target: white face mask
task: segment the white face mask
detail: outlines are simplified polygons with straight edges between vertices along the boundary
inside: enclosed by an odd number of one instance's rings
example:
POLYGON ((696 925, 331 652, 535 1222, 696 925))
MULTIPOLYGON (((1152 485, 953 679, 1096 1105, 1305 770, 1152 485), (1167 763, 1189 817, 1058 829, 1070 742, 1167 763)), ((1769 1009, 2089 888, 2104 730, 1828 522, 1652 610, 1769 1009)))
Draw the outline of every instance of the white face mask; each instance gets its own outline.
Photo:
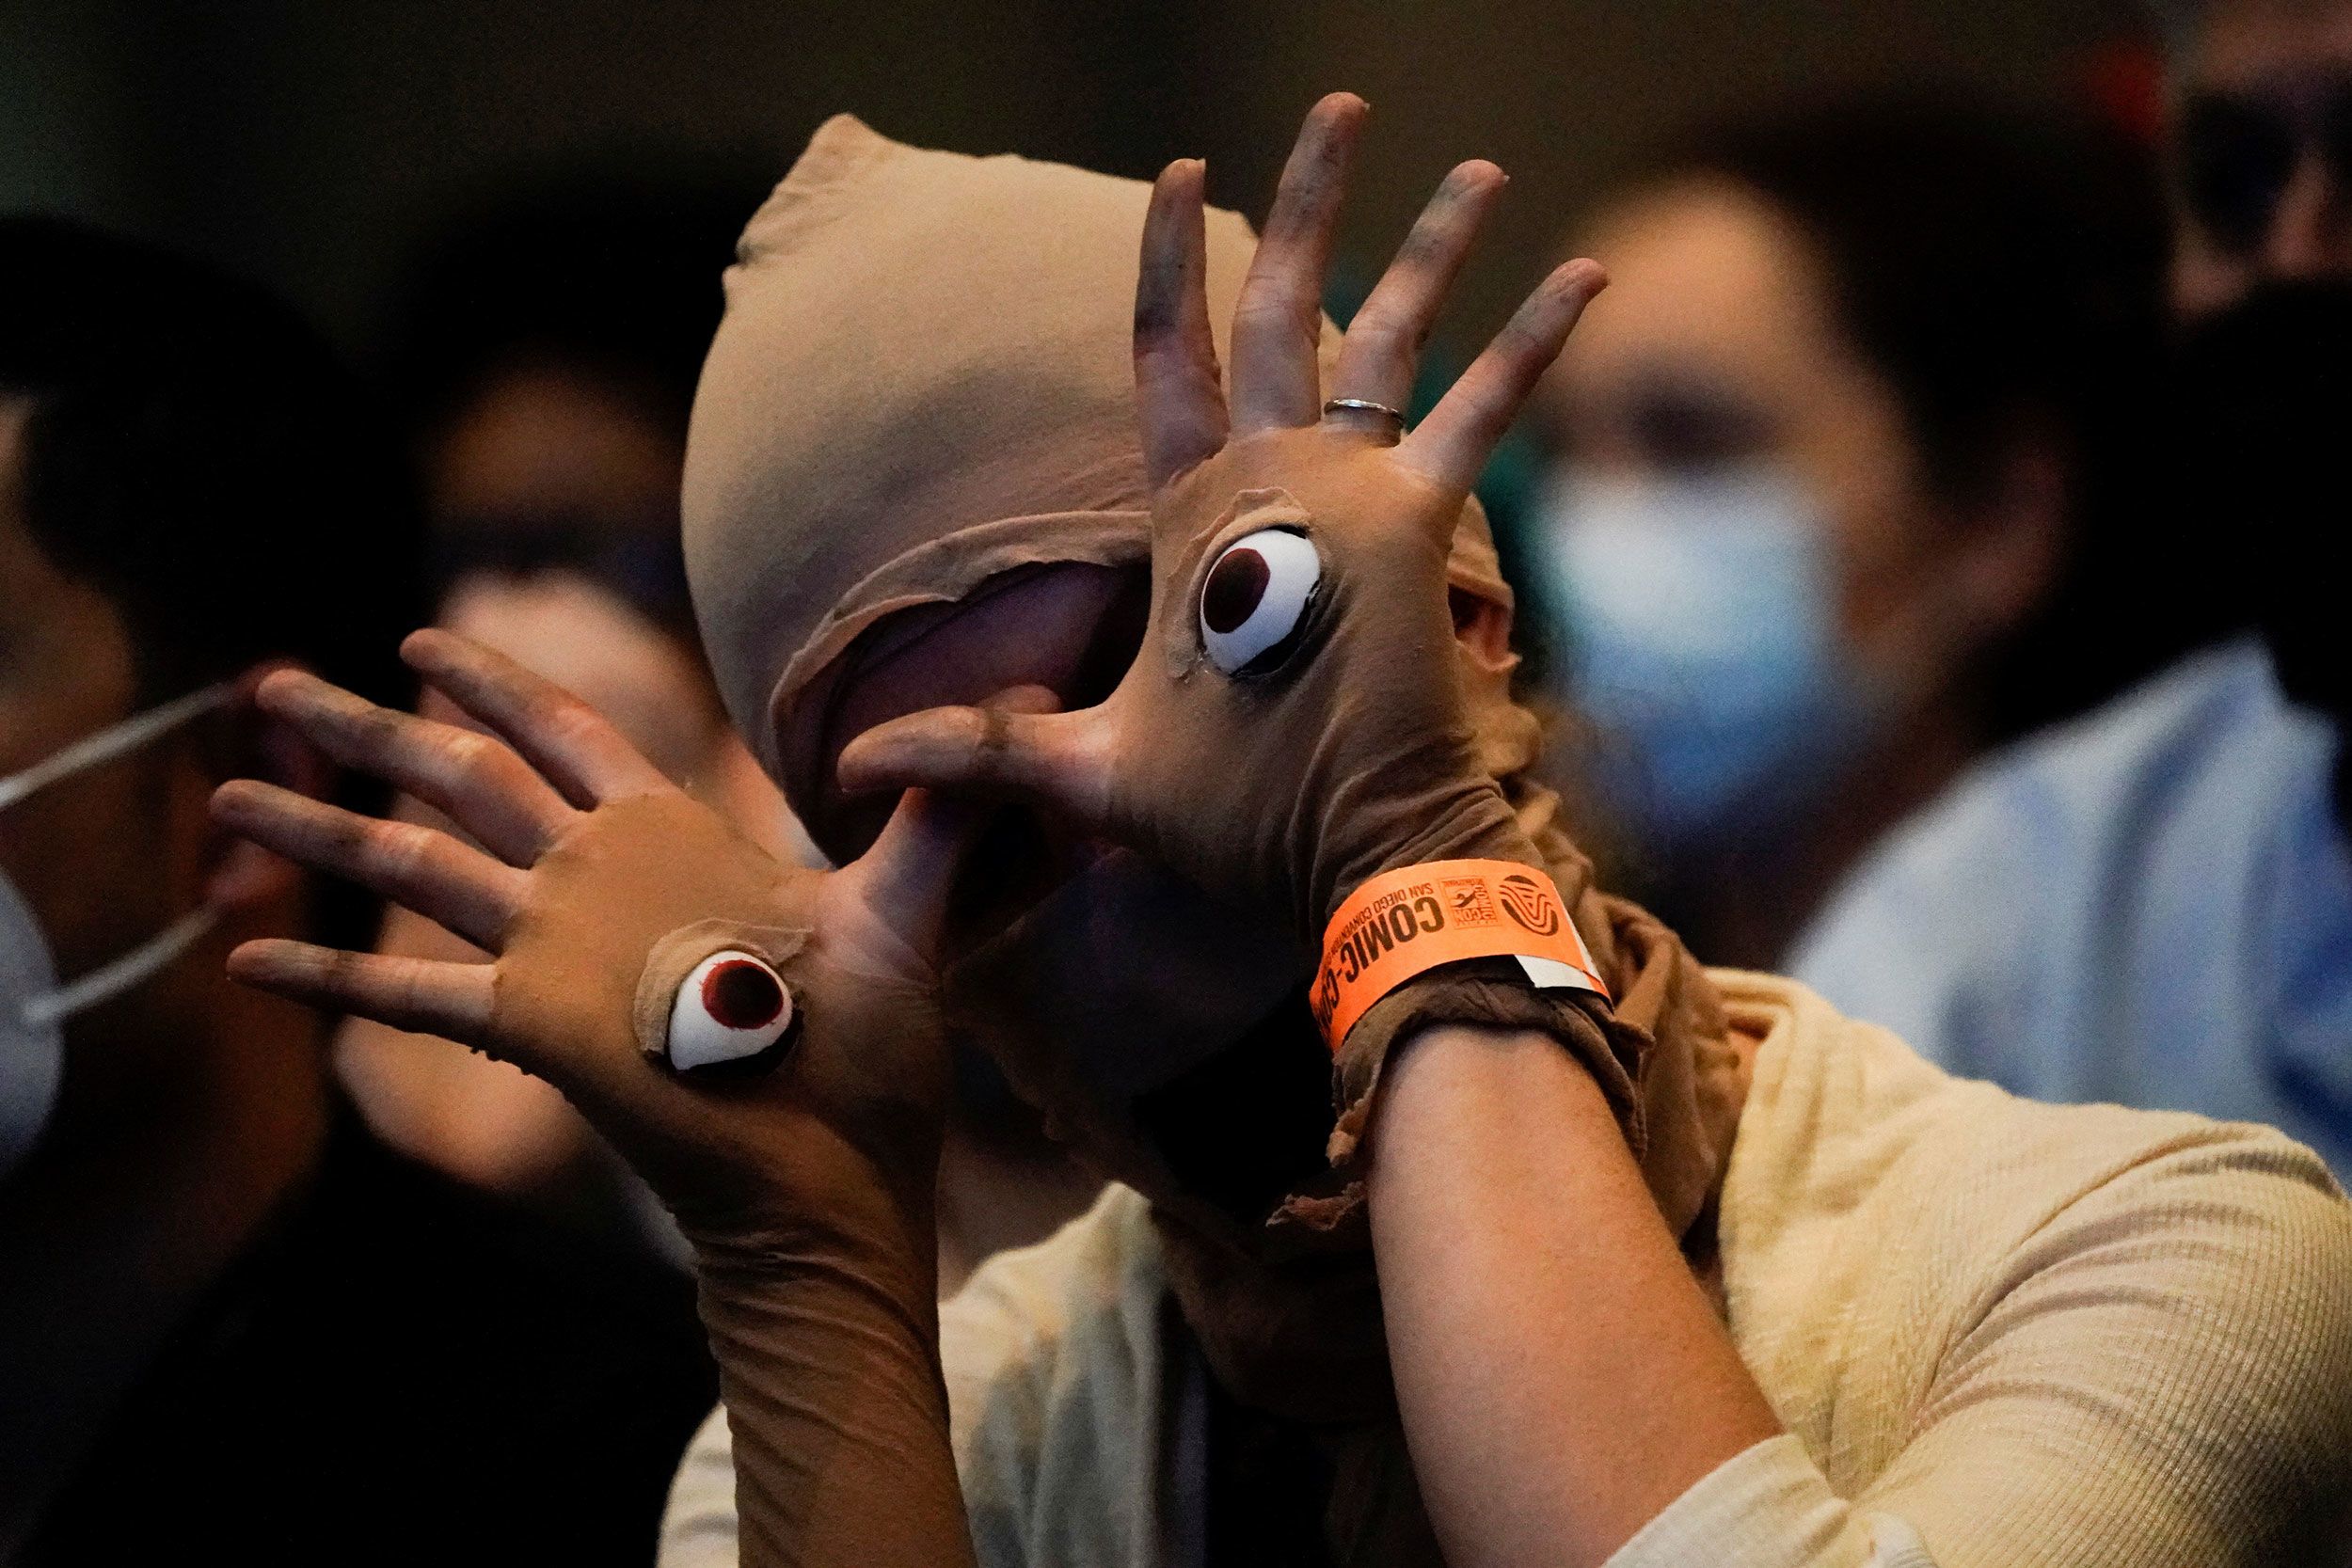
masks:
POLYGON ((1542 562, 1568 645, 1566 696, 1597 731, 1589 761, 1596 784, 1651 847, 1665 852, 1767 832, 1829 778, 1870 732, 1883 706, 1847 652, 1836 627, 1836 588, 1827 527, 1817 502, 1792 475, 1760 463, 1661 478, 1609 479, 1559 474, 1549 486, 1541 517, 1542 562))
MULTIPOLYGON (((167 966, 216 923, 217 912, 206 907, 192 911, 152 937, 70 983, 60 983, 47 942, 28 904, 5 875, 0 873, 0 1177, 11 1170, 36 1143, 55 1105, 63 1062, 63 1027, 66 1018, 122 994, 167 966)), ((58 782, 126 754, 229 701, 231 689, 218 685, 167 703, 71 744, 33 767, 0 781, 0 812, 58 782)))

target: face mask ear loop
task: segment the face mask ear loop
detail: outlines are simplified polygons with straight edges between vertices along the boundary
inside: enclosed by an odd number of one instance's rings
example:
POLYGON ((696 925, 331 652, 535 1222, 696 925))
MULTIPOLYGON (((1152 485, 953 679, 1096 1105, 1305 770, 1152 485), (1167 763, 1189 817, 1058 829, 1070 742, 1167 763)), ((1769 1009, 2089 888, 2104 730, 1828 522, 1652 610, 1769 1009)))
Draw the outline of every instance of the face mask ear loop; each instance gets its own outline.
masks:
POLYGON ((0 782, 0 811, 56 782, 140 748, 168 731, 207 711, 226 705, 233 695, 234 686, 225 683, 196 690, 73 742, 23 771, 0 782))
POLYGON ((208 907, 190 911, 144 942, 65 986, 24 1005, 22 1017, 28 1027, 41 1030, 137 986, 176 960, 218 923, 219 911, 208 907))
MULTIPOLYGON (((221 683, 185 694, 70 744, 32 767, 0 782, 0 811, 56 783, 137 750, 199 715, 228 705, 235 692, 233 683, 221 683)), ((70 984, 24 1004, 21 1016, 24 1026, 38 1031, 144 982, 181 956, 218 922, 218 911, 201 907, 187 913, 151 938, 70 984)))

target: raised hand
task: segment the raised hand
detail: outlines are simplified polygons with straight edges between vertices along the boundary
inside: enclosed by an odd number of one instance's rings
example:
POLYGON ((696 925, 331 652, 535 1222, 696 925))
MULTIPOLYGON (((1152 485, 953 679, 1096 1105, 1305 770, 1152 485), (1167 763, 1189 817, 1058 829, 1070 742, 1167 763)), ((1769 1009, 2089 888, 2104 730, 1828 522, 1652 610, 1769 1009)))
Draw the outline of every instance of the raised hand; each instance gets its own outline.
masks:
POLYGON ((912 795, 870 853, 837 875, 781 866, 672 784, 583 704, 489 650, 447 633, 421 631, 403 647, 406 659, 491 735, 390 712, 297 671, 269 676, 257 699, 344 765, 383 778, 446 815, 473 842, 421 825, 364 817, 253 780, 222 785, 214 810, 234 831, 309 866, 359 881, 491 953, 489 963, 445 962, 338 951, 292 941, 248 942, 230 958, 238 978, 303 1002, 459 1040, 556 1084, 653 1184, 697 1240, 760 1244, 812 1226, 909 1232, 907 1255, 928 1254, 930 1201, 946 1076, 930 957, 957 849, 953 814, 912 795))
POLYGON ((838 874, 783 867, 679 790, 578 700, 474 642, 429 630, 408 640, 403 657, 491 735, 390 712, 304 673, 274 673, 258 699, 345 765, 383 778, 448 816, 475 844, 423 826, 367 818, 250 780, 222 785, 214 810, 232 829, 306 865, 357 879, 490 952, 489 963, 436 962, 261 940, 230 954, 236 976, 294 999, 461 1040, 560 1086, 667 1202, 695 1248, 700 1298, 733 1428, 745 1568, 801 1562, 948 1565, 971 1561, 937 1361, 933 1197, 947 1072, 930 954, 961 841, 957 816, 911 793, 869 853, 838 874))
POLYGON ((1205 306, 1201 165, 1174 163, 1156 182, 1143 239, 1134 343, 1145 450, 1154 485, 1153 622, 1136 663, 1109 699, 1091 710, 1038 716, 943 708, 894 721, 851 742, 839 762, 848 787, 935 786, 1015 793, 1144 850, 1207 887, 1280 908, 1311 942, 1352 889, 1382 870, 1454 857, 1540 863, 1477 755, 1457 663, 1445 573, 1448 547, 1471 483, 1604 277, 1595 262, 1575 261, 1552 272, 1419 427, 1406 432, 1401 414, 1420 348, 1503 175, 1489 163, 1464 163, 1447 177, 1348 333, 1326 404, 1316 360, 1322 282, 1349 157, 1365 114, 1361 101, 1341 93, 1315 105, 1291 155, 1232 323, 1231 397, 1223 389, 1205 306))

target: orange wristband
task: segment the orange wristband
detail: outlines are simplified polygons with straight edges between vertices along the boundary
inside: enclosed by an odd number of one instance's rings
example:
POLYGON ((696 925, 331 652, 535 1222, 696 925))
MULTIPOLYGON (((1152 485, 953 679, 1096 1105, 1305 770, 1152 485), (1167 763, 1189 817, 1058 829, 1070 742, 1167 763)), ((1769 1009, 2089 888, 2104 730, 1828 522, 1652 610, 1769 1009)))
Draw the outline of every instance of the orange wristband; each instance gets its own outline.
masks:
POLYGON ((1412 978, 1440 965, 1476 958, 1516 958, 1536 989, 1569 988, 1610 996, 1549 877, 1518 863, 1483 860, 1432 862, 1379 874, 1352 893, 1328 923, 1311 1002, 1327 1044, 1335 1053, 1353 1026, 1374 1004, 1412 978))

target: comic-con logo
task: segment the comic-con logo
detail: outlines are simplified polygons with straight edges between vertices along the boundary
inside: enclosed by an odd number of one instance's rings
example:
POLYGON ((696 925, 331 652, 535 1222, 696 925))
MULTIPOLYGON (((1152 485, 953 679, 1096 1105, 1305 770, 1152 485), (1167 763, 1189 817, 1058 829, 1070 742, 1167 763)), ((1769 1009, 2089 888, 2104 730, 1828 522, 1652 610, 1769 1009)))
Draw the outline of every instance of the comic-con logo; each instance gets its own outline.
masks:
POLYGON ((1530 875, 1514 873, 1502 879, 1497 889, 1505 911, 1521 926, 1537 936, 1550 937, 1562 928, 1562 914, 1551 890, 1530 875))

